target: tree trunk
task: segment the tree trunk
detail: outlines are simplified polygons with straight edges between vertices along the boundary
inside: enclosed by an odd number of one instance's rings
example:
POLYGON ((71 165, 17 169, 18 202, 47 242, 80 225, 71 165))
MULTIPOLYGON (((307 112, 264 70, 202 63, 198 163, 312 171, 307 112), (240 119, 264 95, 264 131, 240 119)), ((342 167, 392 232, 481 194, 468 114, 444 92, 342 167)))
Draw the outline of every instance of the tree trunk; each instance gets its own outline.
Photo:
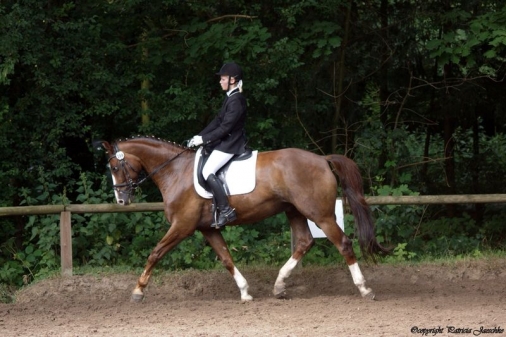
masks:
MULTIPOLYGON (((480 183, 479 179, 480 175, 480 158, 479 135, 479 116, 475 114, 473 126, 473 159, 470 166, 472 178, 472 194, 480 194, 480 183)), ((483 217, 484 209, 484 205, 480 204, 474 204, 475 214, 474 218, 477 223, 481 223, 483 217)))
MULTIPOLYGON (((385 45, 382 55, 380 73, 380 86, 379 90, 380 104, 380 109, 382 108, 380 115, 380 120, 385 130, 388 126, 388 98, 390 94, 388 87, 388 66, 387 61, 390 56, 390 52, 388 46, 385 45)), ((388 0, 381 0, 380 11, 380 15, 381 29, 380 33, 384 41, 388 41, 388 0)), ((388 157, 387 152, 387 147, 383 147, 378 159, 378 168, 383 168, 384 167, 388 157)))
MULTIPOLYGON (((150 83, 148 79, 143 79, 141 83, 141 91, 142 95, 141 102, 141 121, 142 125, 148 125, 150 120, 148 112, 149 110, 149 105, 147 100, 144 96, 144 92, 148 90, 150 86, 150 83)), ((148 56, 149 53, 147 48, 143 44, 142 49, 142 54, 141 58, 143 63, 147 60, 148 56)), ((146 38, 146 32, 143 32, 141 39, 142 42, 145 42, 146 38)))
MULTIPOLYGON (((455 173, 454 150, 455 144, 453 136, 455 130, 453 118, 447 115, 444 118, 444 141, 445 173, 447 185, 447 194, 455 194, 456 189, 455 186, 456 184, 455 173)), ((455 205, 451 204, 447 204, 447 215, 452 218, 455 214, 455 205)), ((450 114, 450 112, 446 110, 446 114, 450 114)))
MULTIPOLYGON (((339 62, 338 67, 337 84, 337 88, 334 89, 334 102, 335 110, 333 120, 333 125, 331 141, 331 149, 334 154, 337 150, 337 134, 339 122, 342 118, 342 105, 343 93, 345 70, 345 61, 346 47, 348 42, 351 13, 352 4, 353 0, 349 0, 346 16, 345 29, 344 37, 341 45, 339 62)), ((344 132, 348 132, 346 126, 344 126, 344 132)), ((347 146, 345 146, 345 154, 347 151, 347 146)))
POLYGON ((428 162, 430 158, 429 155, 430 145, 431 135, 430 126, 427 126, 426 131, 424 144, 423 155, 423 162, 420 175, 421 175, 421 180, 423 184, 424 184, 426 188, 429 187, 428 174, 428 168, 429 162, 428 162))
MULTIPOLYGON (((141 103, 141 119, 142 125, 146 125, 149 124, 150 119, 148 114, 149 106, 148 101, 143 97, 142 96, 141 103)), ((145 79, 141 82, 141 91, 148 90, 150 85, 150 84, 149 80, 145 79)))

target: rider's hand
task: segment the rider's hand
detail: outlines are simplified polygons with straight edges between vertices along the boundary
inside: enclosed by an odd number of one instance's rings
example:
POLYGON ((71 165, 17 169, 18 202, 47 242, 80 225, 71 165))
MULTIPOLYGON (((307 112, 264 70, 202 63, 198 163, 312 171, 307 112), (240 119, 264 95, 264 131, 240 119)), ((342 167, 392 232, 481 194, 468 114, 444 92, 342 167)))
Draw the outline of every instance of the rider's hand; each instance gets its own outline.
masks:
POLYGON ((198 146, 204 143, 203 142, 202 136, 195 135, 189 142, 188 145, 190 147, 198 146))

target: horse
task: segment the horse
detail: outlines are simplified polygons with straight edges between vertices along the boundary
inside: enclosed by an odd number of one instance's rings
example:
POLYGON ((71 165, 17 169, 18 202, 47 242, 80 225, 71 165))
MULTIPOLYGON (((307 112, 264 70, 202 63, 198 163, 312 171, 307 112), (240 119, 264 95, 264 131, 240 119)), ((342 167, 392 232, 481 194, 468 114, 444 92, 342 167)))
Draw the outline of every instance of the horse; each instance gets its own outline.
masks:
MULTIPOLYGON (((351 241, 336 223, 335 206, 339 181, 343 196, 343 203, 350 208, 355 220, 355 232, 363 256, 376 261, 376 256, 389 253, 389 249, 382 247, 375 238, 372 214, 364 198, 362 178, 356 163, 343 155, 334 154, 322 156, 294 147, 258 153, 256 165, 256 185, 251 193, 229 196, 230 206, 236 209, 237 219, 227 225, 251 224, 280 213, 284 212, 289 220, 294 248, 291 256, 281 268, 274 284, 273 295, 281 299, 286 295, 285 281, 303 257, 315 243, 308 225, 308 219, 317 224, 344 258, 349 268, 352 279, 363 298, 375 299, 374 291, 366 286, 366 281, 359 267, 351 241)), ((170 224, 170 228, 152 251, 131 295, 131 302, 141 302, 144 298, 144 292, 154 268, 159 260, 182 241, 199 230, 210 245, 223 265, 229 272, 237 284, 242 302, 252 301, 253 297, 248 292, 248 283, 236 266, 220 230, 212 227, 213 217, 211 210, 212 201, 198 195, 195 188, 193 175, 196 153, 193 148, 149 136, 139 136, 112 142, 99 141, 106 154, 112 176, 115 198, 117 203, 126 206, 132 202, 136 187, 150 177, 163 196, 164 214, 170 224)))

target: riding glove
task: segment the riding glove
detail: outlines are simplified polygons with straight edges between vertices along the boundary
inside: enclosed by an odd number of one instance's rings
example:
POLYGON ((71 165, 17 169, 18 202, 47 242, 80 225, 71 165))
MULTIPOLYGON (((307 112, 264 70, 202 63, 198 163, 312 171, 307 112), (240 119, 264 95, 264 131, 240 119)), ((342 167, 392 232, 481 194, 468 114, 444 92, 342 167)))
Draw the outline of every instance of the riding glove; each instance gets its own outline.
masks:
POLYGON ((198 146, 204 143, 203 142, 202 136, 195 135, 189 142, 188 145, 189 147, 198 146))

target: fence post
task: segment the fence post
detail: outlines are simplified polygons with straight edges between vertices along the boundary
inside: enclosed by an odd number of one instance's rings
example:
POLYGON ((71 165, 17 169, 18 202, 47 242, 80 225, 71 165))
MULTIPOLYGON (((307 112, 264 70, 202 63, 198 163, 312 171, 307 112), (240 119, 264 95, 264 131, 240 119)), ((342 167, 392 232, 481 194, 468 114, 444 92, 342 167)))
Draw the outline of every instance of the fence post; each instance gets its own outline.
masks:
POLYGON ((71 222, 71 211, 63 211, 60 215, 60 238, 61 254, 61 258, 62 276, 72 276, 72 245, 71 222))

